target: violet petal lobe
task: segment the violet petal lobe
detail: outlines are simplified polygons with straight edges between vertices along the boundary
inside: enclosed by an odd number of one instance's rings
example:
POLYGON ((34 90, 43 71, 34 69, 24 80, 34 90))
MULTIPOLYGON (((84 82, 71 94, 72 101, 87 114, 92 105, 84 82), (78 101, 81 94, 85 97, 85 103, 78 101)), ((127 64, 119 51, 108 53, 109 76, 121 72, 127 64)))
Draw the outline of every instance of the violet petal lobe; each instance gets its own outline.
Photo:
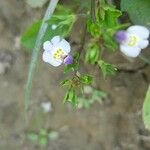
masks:
POLYGON ((67 55, 64 59, 64 64, 72 64, 73 63, 73 59, 72 55, 68 54, 70 55, 67 55))
POLYGON ((126 31, 125 31, 121 30, 123 31, 118 31, 115 35, 115 37, 116 41, 120 43, 126 40, 127 38, 126 31))

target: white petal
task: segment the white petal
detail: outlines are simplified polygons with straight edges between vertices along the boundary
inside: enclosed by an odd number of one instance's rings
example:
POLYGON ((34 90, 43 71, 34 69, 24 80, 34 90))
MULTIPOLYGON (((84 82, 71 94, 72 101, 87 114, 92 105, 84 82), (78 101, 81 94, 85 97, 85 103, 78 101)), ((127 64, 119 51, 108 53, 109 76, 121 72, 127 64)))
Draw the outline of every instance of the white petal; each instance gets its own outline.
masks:
POLYGON ((120 45, 120 51, 124 54, 129 57, 136 57, 140 54, 141 50, 139 47, 131 47, 124 45, 120 45))
POLYGON ((144 49, 149 45, 149 41, 147 40, 141 40, 138 45, 140 45, 138 46, 142 49, 144 49))
POLYGON ((146 27, 138 25, 136 25, 129 27, 127 30, 127 32, 134 34, 135 34, 141 38, 144 39, 148 39, 150 33, 148 29, 146 27))
POLYGON ((53 45, 56 45, 60 42, 61 38, 60 36, 56 36, 52 38, 51 41, 53 45))
POLYGON ((43 49, 47 51, 51 51, 53 48, 53 47, 50 41, 46 41, 45 43, 44 41, 43 48, 43 49))
POLYGON ((62 64, 62 61, 57 61, 57 60, 53 58, 52 54, 46 51, 44 51, 43 54, 43 61, 48 63, 51 64, 51 65, 56 67, 62 64))
POLYGON ((69 42, 68 42, 64 39, 62 39, 59 44, 58 46, 66 53, 68 54, 71 50, 71 47, 69 42))

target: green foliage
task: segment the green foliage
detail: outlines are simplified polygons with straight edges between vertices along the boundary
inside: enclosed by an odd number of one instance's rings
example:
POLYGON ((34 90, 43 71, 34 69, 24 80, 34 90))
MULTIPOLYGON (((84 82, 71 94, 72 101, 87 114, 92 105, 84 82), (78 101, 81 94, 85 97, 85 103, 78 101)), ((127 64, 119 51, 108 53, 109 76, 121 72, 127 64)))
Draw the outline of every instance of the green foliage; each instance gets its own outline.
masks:
POLYGON ((91 101, 93 104, 96 100, 97 101, 101 103, 103 99, 107 97, 107 95, 104 91, 96 90, 94 88, 92 95, 91 101))
POLYGON ((27 139, 34 143, 35 144, 37 144, 41 146, 46 146, 48 143, 48 131, 46 129, 42 129, 38 132, 40 133, 30 132, 28 132, 27 135, 27 139))
POLYGON ((90 43, 87 48, 86 52, 85 61, 91 64, 95 64, 98 60, 99 59, 100 49, 98 45, 96 44, 90 43))
POLYGON ((62 86, 67 86, 68 88, 68 89, 65 95, 64 99, 64 103, 68 102, 72 104, 71 105, 74 107, 72 108, 76 108, 78 104, 77 94, 77 90, 81 89, 81 93, 82 91, 82 87, 85 85, 90 85, 92 82, 92 76, 85 74, 82 75, 77 72, 75 76, 71 79, 67 79, 62 81, 60 84, 62 86))
POLYGON ((34 22, 23 34, 21 38, 21 41, 22 45, 28 49, 32 49, 34 47, 36 39, 39 29, 41 25, 41 21, 36 21, 38 22, 34 22))
MULTIPOLYGON (((63 38, 68 36, 72 28, 74 23, 77 19, 77 17, 84 15, 86 20, 86 30, 90 33, 91 37, 88 44, 86 51, 85 58, 85 62, 92 64, 98 64, 102 72, 104 77, 111 75, 115 75, 117 70, 115 66, 106 62, 102 60, 102 51, 106 49, 114 51, 118 48, 117 44, 114 39, 114 35, 118 29, 121 29, 127 26, 127 24, 120 24, 118 20, 122 13, 121 11, 115 8, 115 6, 111 5, 104 0, 94 1, 96 2, 91 8, 94 12, 94 20, 92 16, 92 10, 90 15, 90 9, 91 0, 82 1, 78 0, 73 0, 80 9, 79 14, 75 15, 71 9, 69 9, 62 5, 58 5, 54 15, 50 14, 50 15, 47 14, 51 13, 51 8, 49 8, 45 16, 46 16, 43 20, 43 22, 40 20, 34 23, 26 30, 22 36, 21 41, 26 48, 31 49, 35 46, 32 57, 32 60, 30 68, 26 89, 27 100, 31 89, 33 74, 34 69, 35 71, 35 65, 37 61, 39 51, 44 41, 49 40, 54 36, 59 35, 63 38)), ((63 101, 71 103, 74 108, 77 107, 80 102, 84 103, 85 107, 89 107, 94 101, 100 97, 105 97, 105 93, 97 91, 93 91, 93 95, 89 101, 85 101, 83 98, 79 103, 77 96, 78 96, 78 91, 82 92, 84 86, 92 84, 92 77, 87 74, 80 75, 79 71, 81 51, 77 51, 74 55, 73 63, 69 65, 65 65, 64 70, 64 74, 72 72, 73 78, 64 80, 59 84, 62 86, 66 86, 68 90, 63 101)), ((40 133, 41 137, 42 138, 38 138, 40 145, 46 145, 48 141, 47 140, 47 134, 40 133)), ((33 7, 43 6, 45 0, 41 0, 41 2, 38 0, 35 3, 35 0, 27 0, 33 3, 33 7)), ((51 7, 55 9, 57 2, 55 0, 51 0, 51 7)), ((122 0, 122 7, 126 11, 128 4, 123 4, 126 1, 122 0)), ((84 48, 84 36, 81 40, 81 48, 85 49, 84 48)), ((30 139, 36 140, 36 136, 33 134, 30 139)), ((133 9, 129 11, 133 12, 133 9)), ((139 1, 135 0, 133 1, 139 1)))
POLYGON ((111 75, 115 75, 117 70, 117 67, 116 69, 115 65, 110 64, 102 60, 101 60, 97 62, 99 63, 98 64, 102 71, 104 77, 111 75))
POLYGON ((118 19, 121 15, 122 14, 121 11, 120 11, 113 6, 112 5, 104 4, 103 5, 99 5, 101 6, 97 8, 96 18, 96 22, 91 22, 93 21, 89 18, 87 21, 87 30, 91 35, 94 39, 98 39, 99 38, 103 45, 104 46, 109 50, 111 50, 113 51, 117 49, 118 48, 113 36, 114 36, 114 33, 121 27, 122 27, 118 21, 118 19))
POLYGON ((27 0, 27 4, 34 8, 38 7, 42 7, 48 0, 27 0))
POLYGON ((71 84, 71 80, 67 79, 60 82, 61 87, 62 86, 69 86, 71 84))
POLYGON ((129 15, 134 24, 137 24, 147 26, 149 29, 150 27, 150 14, 149 16, 150 12, 150 0, 132 0, 132 3, 131 0, 122 0, 121 3, 121 7, 122 11, 124 11, 128 12, 129 15))
POLYGON ((100 24, 97 22, 94 23, 91 19, 90 17, 87 21, 87 30, 92 36, 92 37, 96 38, 100 37, 101 33, 101 24, 100 24))
POLYGON ((31 132, 27 134, 27 139, 34 143, 36 143, 38 139, 38 135, 36 133, 32 132, 31 132))
MULTIPOLYGON (((120 25, 118 22, 118 18, 121 14, 121 11, 117 10, 114 6, 106 4, 103 0, 102 6, 101 4, 100 7, 96 8, 96 22, 93 22, 91 18, 87 18, 87 31, 91 34, 92 38, 89 43, 86 51, 85 62, 92 64, 98 64, 101 69, 104 76, 105 77, 109 75, 115 75, 117 70, 115 66, 105 62, 102 60, 100 60, 100 55, 101 49, 100 47, 104 48, 104 47, 109 49, 107 50, 115 50, 118 48, 116 43, 113 37, 115 32, 120 28, 124 26, 125 25, 120 25)), ((75 107, 77 106, 79 102, 77 99, 76 89, 81 89, 81 93, 82 91, 82 87, 87 84, 87 85, 91 84, 92 80, 92 77, 88 75, 75 75, 72 79, 64 80, 61 84, 62 86, 66 86, 69 88, 65 96, 64 101, 65 102, 69 102, 75 107)), ((79 60, 80 54, 79 57, 78 56, 74 58, 74 63, 70 65, 68 65, 64 68, 64 72, 67 73, 71 71, 75 71, 76 72, 79 68, 79 60)), ((82 99, 81 102, 83 102, 88 108, 91 104, 93 99, 95 99, 93 96, 90 101, 86 101, 82 99)), ((94 92, 95 95, 99 93, 94 92)))
POLYGON ((143 117, 144 124, 146 128, 150 130, 150 85, 149 88, 148 88, 146 96, 144 101, 142 113, 143 117))
POLYGON ((68 102, 72 104, 73 108, 76 108, 77 104, 77 95, 75 90, 72 86, 67 92, 64 98, 64 103, 68 102))
POLYGON ((80 83, 83 84, 88 84, 88 85, 92 83, 92 76, 88 75, 81 75, 79 78, 80 83))
MULTIPOLYGON (((58 6, 58 7, 55 13, 50 19, 45 22, 48 24, 48 27, 42 41, 43 42, 47 40, 49 40, 53 37, 57 35, 64 37, 68 36, 72 28, 74 21, 75 23, 76 18, 72 11, 66 7, 58 6), (54 29, 53 27, 54 25, 54 29)), ((35 22, 29 27, 28 28, 23 34, 21 38, 21 41, 22 45, 28 49, 33 49, 35 44, 36 38, 41 25, 42 21, 39 21, 35 22)))
POLYGON ((73 64, 66 65, 64 68, 64 73, 69 73, 70 71, 74 71, 78 70, 79 66, 79 64, 77 63, 71 63, 73 64))
POLYGON ((114 41, 114 37, 109 33, 105 33, 107 34, 103 34, 103 38, 105 42, 104 45, 108 50, 113 51, 117 50, 118 46, 115 40, 114 41))
POLYGON ((107 26, 107 28, 111 28, 115 27, 119 25, 118 21, 118 17, 120 17, 122 13, 121 12, 121 11, 117 9, 112 5, 105 5, 103 6, 104 14, 103 18, 100 19, 100 21, 103 20, 104 22, 103 21, 103 25, 106 29, 107 26))
POLYGON ((33 143, 34 144, 36 144, 43 147, 44 145, 44 147, 48 144, 49 140, 53 140, 57 139, 59 135, 58 136, 58 132, 54 131, 50 131, 50 132, 46 129, 42 128, 39 132, 35 133, 37 132, 28 132, 26 135, 27 139, 33 143))
POLYGON ((86 108, 86 109, 90 108, 93 103, 97 102, 101 103, 103 100, 103 99, 107 97, 107 94, 105 92, 98 90, 97 90, 93 88, 92 89, 91 93, 88 93, 91 95, 86 98, 87 97, 78 97, 78 107, 81 108, 86 108))

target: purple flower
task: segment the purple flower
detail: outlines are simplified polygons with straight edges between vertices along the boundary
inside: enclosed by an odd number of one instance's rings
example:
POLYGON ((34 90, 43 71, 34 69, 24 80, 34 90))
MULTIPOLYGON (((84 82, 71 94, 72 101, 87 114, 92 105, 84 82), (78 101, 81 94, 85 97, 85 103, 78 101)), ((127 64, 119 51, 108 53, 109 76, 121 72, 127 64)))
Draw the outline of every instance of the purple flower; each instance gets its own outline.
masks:
POLYGON ((118 31, 115 36, 116 41, 120 43, 126 40, 127 38, 126 31, 120 30, 122 31, 118 31))
POLYGON ((68 54, 70 55, 67 55, 64 59, 64 64, 68 64, 66 65, 71 64, 73 63, 73 59, 72 55, 68 54))
POLYGON ((138 25, 132 25, 134 26, 130 26, 127 30, 118 31, 115 36, 116 40, 120 43, 120 51, 124 54, 129 57, 133 57, 134 58, 138 56, 141 52, 141 50, 146 48, 149 44, 148 37, 149 39, 150 32, 146 27, 138 25))

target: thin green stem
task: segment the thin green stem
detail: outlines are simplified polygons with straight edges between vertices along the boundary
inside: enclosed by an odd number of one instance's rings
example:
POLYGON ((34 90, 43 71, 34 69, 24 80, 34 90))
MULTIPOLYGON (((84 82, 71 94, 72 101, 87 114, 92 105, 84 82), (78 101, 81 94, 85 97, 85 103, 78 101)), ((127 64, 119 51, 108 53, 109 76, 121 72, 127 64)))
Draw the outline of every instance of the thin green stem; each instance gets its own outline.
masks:
POLYGON ((144 55, 140 54, 139 57, 139 58, 147 64, 150 65, 150 59, 146 58, 144 55))
POLYGON ((25 110, 27 110, 29 105, 29 103, 31 96, 32 84, 34 73, 35 71, 38 58, 42 43, 43 38, 47 29, 48 25, 46 22, 46 21, 50 19, 56 7, 59 0, 51 0, 47 9, 45 15, 43 19, 42 24, 39 31, 36 41, 35 46, 33 50, 31 61, 29 68, 29 71, 27 81, 25 87, 25 110))

